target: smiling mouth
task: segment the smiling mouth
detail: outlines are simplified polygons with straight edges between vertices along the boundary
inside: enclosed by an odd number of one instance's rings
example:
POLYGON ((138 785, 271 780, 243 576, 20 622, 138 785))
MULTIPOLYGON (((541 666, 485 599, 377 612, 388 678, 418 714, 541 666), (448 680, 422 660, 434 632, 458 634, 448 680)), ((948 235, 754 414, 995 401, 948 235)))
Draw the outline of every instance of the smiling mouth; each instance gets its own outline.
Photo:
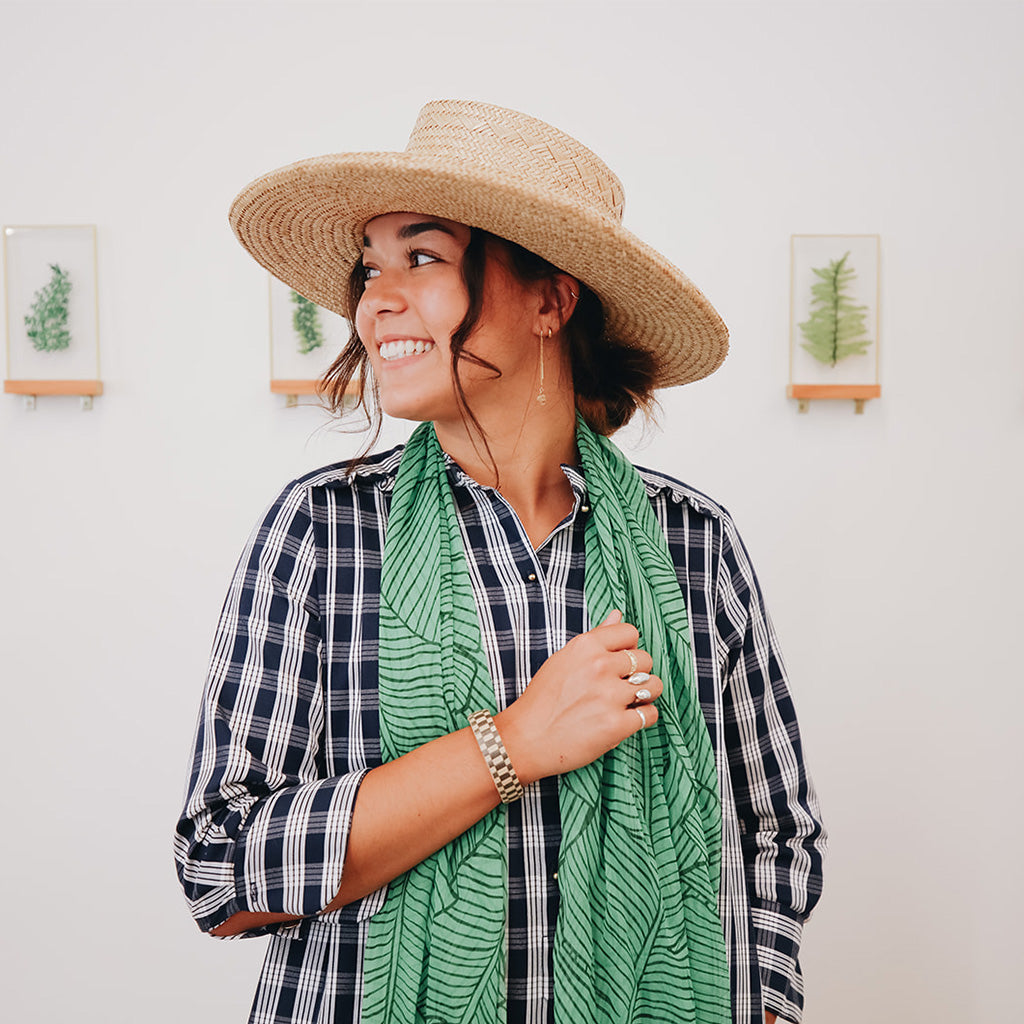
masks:
POLYGON ((415 340, 398 340, 386 342, 380 345, 379 352, 382 360, 386 362, 424 353, 431 351, 435 347, 433 341, 415 340))

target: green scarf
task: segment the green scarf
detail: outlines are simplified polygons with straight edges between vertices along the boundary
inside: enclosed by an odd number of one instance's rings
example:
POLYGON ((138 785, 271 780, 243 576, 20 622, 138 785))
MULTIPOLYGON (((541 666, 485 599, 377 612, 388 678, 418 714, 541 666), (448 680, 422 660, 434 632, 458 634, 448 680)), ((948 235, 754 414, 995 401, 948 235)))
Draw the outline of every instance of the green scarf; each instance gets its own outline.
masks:
MULTIPOLYGON (((560 901, 554 949, 555 1020, 560 1024, 620 1024, 643 1021, 727 1024, 730 1014, 727 962, 717 904, 721 850, 721 817, 714 760, 697 693, 686 610, 665 539, 636 470, 610 441, 595 434, 579 418, 576 436, 591 507, 585 526, 585 597, 592 622, 600 622, 615 608, 637 627, 665 686, 658 724, 627 739, 597 761, 560 778, 562 837, 558 870, 560 901)), ((382 754, 386 761, 400 756, 434 738, 465 727, 468 713, 496 705, 444 456, 431 423, 417 427, 402 456, 389 512, 381 582, 379 687, 382 754)), ((365 956, 362 1022, 370 1024, 506 1024, 506 966, 507 866, 505 806, 499 806, 464 834, 390 884, 385 905, 371 923, 365 956)))

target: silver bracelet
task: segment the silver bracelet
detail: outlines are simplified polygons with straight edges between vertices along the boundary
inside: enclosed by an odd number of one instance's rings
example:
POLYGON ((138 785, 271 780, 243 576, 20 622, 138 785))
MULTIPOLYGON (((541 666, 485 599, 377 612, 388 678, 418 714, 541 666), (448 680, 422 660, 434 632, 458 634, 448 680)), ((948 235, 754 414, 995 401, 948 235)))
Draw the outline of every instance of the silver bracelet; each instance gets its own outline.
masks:
POLYGON ((510 759, 506 748, 489 711, 485 709, 469 714, 468 719, 502 802, 509 803, 522 798, 523 788, 510 759))

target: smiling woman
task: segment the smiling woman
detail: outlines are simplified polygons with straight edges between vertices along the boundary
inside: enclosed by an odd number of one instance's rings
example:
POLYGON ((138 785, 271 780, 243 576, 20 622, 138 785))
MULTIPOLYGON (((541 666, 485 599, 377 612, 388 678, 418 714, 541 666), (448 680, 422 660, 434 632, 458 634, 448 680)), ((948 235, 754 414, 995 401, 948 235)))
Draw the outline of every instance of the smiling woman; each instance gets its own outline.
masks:
POLYGON ((252 182, 232 206, 232 226, 251 254, 298 292, 350 318, 354 332, 323 382, 334 408, 358 371, 365 410, 419 422, 407 446, 322 469, 287 486, 248 542, 223 611, 202 703, 190 792, 175 838, 180 878, 199 926, 217 936, 273 934, 251 1021, 527 1022, 728 1021, 799 1020, 802 988, 797 957, 802 923, 818 898, 824 837, 777 646, 748 556, 727 513, 676 479, 633 467, 606 437, 653 401, 653 390, 708 375, 724 358, 728 334, 711 305, 682 273, 621 227, 622 185, 599 159, 566 134, 523 114, 478 103, 442 100, 425 107, 404 154, 340 154, 296 163, 252 182))
POLYGON ((473 478, 500 488, 516 509, 535 548, 572 507, 572 490, 558 466, 574 461, 574 406, 571 370, 563 347, 550 343, 572 314, 578 283, 562 273, 537 281, 522 281, 511 269, 497 239, 484 239, 481 283, 474 304, 480 311, 461 332, 470 305, 463 267, 472 236, 470 229, 454 222, 426 221, 417 214, 399 213, 377 217, 368 224, 364 251, 357 269, 365 282, 356 308, 354 344, 362 345, 378 385, 379 408, 388 415, 422 422, 431 421, 442 448, 473 478), (531 460, 557 440, 560 450, 546 450, 550 480, 518 489, 525 467, 517 466, 516 451, 531 460), (546 341, 549 385, 555 398, 532 410, 530 397, 539 394, 541 358, 546 341), (504 486, 488 439, 494 438, 507 471, 504 486))

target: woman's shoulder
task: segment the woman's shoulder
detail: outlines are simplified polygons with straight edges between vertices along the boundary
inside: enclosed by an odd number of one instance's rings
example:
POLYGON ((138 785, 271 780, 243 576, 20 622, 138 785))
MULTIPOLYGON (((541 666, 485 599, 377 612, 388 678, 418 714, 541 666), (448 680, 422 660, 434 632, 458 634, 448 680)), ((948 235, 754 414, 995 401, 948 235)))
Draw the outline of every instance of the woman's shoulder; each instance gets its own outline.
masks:
POLYGON ((652 504, 662 503, 668 508, 672 508, 725 522, 731 522, 731 516, 725 507, 705 493, 670 475, 641 466, 634 466, 644 483, 648 497, 652 504))
POLYGON ((311 520, 318 518, 331 506, 352 504, 367 509, 376 509, 381 503, 375 499, 379 492, 389 492, 393 487, 403 446, 398 446, 386 451, 366 456, 357 461, 346 460, 320 467, 295 478, 280 488, 263 513, 256 528, 256 536, 290 533, 311 528, 311 520))
POLYGON ((703 492, 665 473, 635 466, 644 483, 648 498, 673 550, 694 547, 718 551, 730 564, 737 563, 744 575, 754 578, 745 546, 731 514, 723 505, 703 492))
POLYGON ((361 490, 376 488, 387 491, 393 487, 404 445, 400 445, 383 452, 370 454, 357 460, 344 460, 312 470, 290 481, 281 491, 281 497, 285 500, 293 496, 301 496, 315 490, 361 490))

